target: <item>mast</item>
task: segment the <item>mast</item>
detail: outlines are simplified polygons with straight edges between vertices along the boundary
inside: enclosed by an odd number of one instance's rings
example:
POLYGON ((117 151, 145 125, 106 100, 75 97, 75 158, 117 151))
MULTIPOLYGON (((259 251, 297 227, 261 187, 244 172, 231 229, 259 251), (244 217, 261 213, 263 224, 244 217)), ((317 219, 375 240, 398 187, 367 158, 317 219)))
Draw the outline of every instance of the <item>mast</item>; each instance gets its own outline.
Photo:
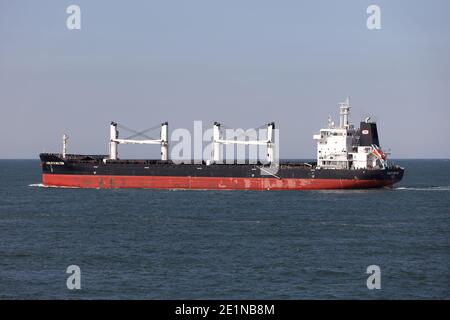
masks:
POLYGON ((251 140, 247 141, 237 140, 228 140, 220 138, 220 125, 218 122, 214 122, 213 131, 213 161, 217 164, 220 160, 220 144, 227 144, 250 145, 267 145, 267 161, 271 164, 274 160, 274 135, 275 123, 273 122, 267 124, 267 140, 251 140))
POLYGON ((267 161, 270 163, 274 162, 274 130, 275 126, 274 122, 272 122, 268 124, 267 131, 267 161))
POLYGON ((65 159, 67 156, 68 137, 64 132, 62 139, 63 141, 63 146, 62 157, 65 159))
POLYGON ((343 129, 347 129, 349 126, 349 115, 351 106, 350 105, 349 98, 348 95, 345 102, 343 102, 339 103, 340 113, 340 128, 343 129))
POLYGON ((161 160, 168 160, 168 122, 165 122, 161 124, 161 131, 160 135, 161 145, 161 160))
POLYGON ((220 123, 216 122, 214 122, 213 127, 213 160, 216 164, 217 163, 220 161, 220 141, 219 143, 220 137, 220 123))
POLYGON ((113 122, 111 122, 110 125, 110 145, 109 143, 110 149, 109 158, 112 160, 116 160, 117 158, 117 148, 118 142, 115 140, 118 138, 117 123, 113 122))
MULTIPOLYGON (((111 122, 110 129, 110 160, 117 160, 118 148, 118 144, 159 144, 161 147, 161 160, 168 160, 168 122, 161 123, 160 139, 152 139, 150 138, 142 140, 128 138, 128 139, 120 139, 117 128, 118 124, 114 122, 111 122)), ((134 136, 142 135, 146 137, 142 132, 137 132, 130 129, 126 129, 134 132, 134 136)), ((151 129, 147 129, 147 131, 151 129)))

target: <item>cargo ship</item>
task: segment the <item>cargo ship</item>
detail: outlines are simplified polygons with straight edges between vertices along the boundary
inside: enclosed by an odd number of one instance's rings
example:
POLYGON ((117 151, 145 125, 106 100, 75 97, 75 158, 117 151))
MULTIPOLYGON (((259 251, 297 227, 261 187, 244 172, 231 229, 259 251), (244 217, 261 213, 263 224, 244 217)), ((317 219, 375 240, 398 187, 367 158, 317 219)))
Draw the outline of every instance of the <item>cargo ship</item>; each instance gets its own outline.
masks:
POLYGON ((180 162, 169 159, 168 122, 161 123, 159 138, 141 140, 128 138, 120 139, 117 123, 111 121, 110 128, 109 155, 84 155, 67 153, 67 136, 63 135, 63 153, 40 153, 42 171, 42 185, 53 187, 102 188, 112 189, 117 188, 182 189, 239 190, 313 190, 336 189, 359 189, 391 187, 402 179, 405 169, 387 160, 387 154, 383 152, 380 146, 376 122, 372 122, 369 117, 360 122, 359 129, 349 123, 350 105, 348 97, 345 102, 339 104, 340 118, 338 127, 330 118, 326 127, 312 137, 317 143, 317 162, 276 161, 274 156, 275 144, 274 134, 275 126, 273 122, 267 125, 267 139, 257 140, 225 140, 221 133, 221 123, 215 122, 213 126, 212 147, 211 159, 187 162, 180 162), (224 144, 263 145, 267 150, 267 159, 263 162, 226 163, 221 157, 221 149, 224 144), (118 158, 118 145, 127 143, 136 144, 158 144, 161 149, 161 159, 143 160, 127 160, 118 158))

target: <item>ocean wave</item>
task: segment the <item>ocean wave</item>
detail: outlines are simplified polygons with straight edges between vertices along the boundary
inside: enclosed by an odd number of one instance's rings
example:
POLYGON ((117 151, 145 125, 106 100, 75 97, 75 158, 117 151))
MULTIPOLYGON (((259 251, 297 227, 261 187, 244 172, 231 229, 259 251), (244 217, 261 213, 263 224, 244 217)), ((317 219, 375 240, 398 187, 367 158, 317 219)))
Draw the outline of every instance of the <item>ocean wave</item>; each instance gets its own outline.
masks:
POLYGON ((394 189, 396 190, 401 190, 420 191, 450 191, 450 186, 434 186, 430 187, 398 187, 394 189))
POLYGON ((27 186, 32 187, 49 188, 54 188, 71 189, 77 189, 80 187, 63 186, 53 186, 45 185, 41 183, 37 183, 35 184, 30 184, 27 186))

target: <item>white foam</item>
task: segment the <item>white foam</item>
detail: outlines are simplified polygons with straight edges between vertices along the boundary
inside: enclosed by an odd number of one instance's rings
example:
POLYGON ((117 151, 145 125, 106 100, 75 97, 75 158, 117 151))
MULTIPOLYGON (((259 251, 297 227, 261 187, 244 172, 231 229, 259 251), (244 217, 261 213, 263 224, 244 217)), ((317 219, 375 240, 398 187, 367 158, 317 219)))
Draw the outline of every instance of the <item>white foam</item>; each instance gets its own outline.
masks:
POLYGON ((28 186, 33 187, 47 187, 41 183, 37 183, 39 184, 31 184, 28 186))
POLYGON ((420 191, 450 191, 450 186, 436 186, 432 187, 398 187, 394 189, 396 190, 401 190, 420 191))
POLYGON ((80 187, 66 186, 53 186, 45 185, 41 183, 36 183, 38 184, 29 184, 30 187, 34 187, 49 188, 54 188, 71 189, 77 189, 80 187))

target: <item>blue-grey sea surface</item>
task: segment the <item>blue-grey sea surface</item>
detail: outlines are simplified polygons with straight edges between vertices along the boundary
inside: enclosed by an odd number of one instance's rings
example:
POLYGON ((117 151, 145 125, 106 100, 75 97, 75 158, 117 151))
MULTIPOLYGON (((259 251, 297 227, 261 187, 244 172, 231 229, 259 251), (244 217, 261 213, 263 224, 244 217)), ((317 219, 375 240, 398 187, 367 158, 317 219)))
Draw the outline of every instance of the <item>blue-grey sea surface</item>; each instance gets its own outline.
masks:
POLYGON ((38 160, 0 160, 0 299, 294 299, 383 299, 404 298, 423 299, 450 298, 450 160, 397 160, 406 170, 404 180, 393 189, 337 191, 220 191, 114 190, 47 188, 40 186, 40 166, 38 160), (81 290, 69 290, 66 285, 68 265, 78 265, 81 270, 81 290), (368 290, 366 267, 377 264, 381 270, 381 289, 368 290))

